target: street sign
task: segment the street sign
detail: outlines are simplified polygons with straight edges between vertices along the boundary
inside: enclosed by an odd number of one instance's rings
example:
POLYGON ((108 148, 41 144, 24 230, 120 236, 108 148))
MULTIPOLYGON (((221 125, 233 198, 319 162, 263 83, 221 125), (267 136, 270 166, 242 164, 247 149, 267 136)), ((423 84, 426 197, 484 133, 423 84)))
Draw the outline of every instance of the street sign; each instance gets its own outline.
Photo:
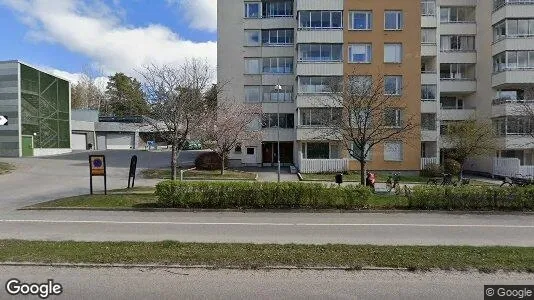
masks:
POLYGON ((93 193, 93 176, 103 176, 104 178, 104 183, 105 193, 107 196, 107 184, 106 163, 105 156, 103 155, 91 155, 89 156, 90 178, 90 190, 91 196, 93 193))
POLYGON ((0 115, 0 126, 7 126, 8 124, 8 117, 6 116, 0 115))

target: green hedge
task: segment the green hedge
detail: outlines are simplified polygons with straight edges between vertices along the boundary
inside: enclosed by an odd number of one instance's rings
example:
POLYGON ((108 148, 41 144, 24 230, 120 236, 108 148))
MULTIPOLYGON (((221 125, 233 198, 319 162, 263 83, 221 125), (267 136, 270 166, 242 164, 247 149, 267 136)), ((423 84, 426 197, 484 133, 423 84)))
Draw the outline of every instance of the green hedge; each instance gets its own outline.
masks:
POLYGON ((355 209, 367 207, 372 194, 369 188, 358 186, 348 186, 344 187, 332 186, 326 186, 321 184, 299 183, 235 182, 194 182, 164 181, 156 185, 156 194, 159 204, 165 207, 178 208, 211 208, 215 209, 238 208, 272 209, 283 208, 300 208, 323 209, 333 208, 338 209, 355 209))
POLYGON ((413 209, 442 210, 534 210, 534 187, 510 187, 468 186, 460 186, 456 187, 450 186, 417 186, 413 188, 409 201, 409 207, 413 209))

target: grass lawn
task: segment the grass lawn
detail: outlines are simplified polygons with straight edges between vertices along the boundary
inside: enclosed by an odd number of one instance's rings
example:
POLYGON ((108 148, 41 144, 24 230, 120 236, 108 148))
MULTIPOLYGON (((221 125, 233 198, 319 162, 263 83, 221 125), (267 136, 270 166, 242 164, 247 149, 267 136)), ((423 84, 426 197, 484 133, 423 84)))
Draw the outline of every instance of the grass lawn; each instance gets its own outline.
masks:
MULTIPOLYGON (((303 181, 322 181, 335 182, 335 174, 302 174, 303 178, 303 181)), ((429 179, 430 178, 418 176, 400 176, 400 183, 403 184, 409 183, 420 184, 426 184, 429 179)), ((344 182, 360 182, 361 176, 357 173, 350 173, 348 174, 344 174, 343 179, 344 182)), ((377 182, 382 183, 386 183, 389 174, 382 174, 378 173, 376 176, 377 182)), ((472 185, 493 185, 493 184, 481 181, 475 180, 471 180, 470 183, 472 185)))
MULTIPOLYGON (((229 180, 233 179, 246 180, 255 180, 256 176, 256 173, 247 172, 232 170, 225 170, 225 174, 221 175, 219 170, 210 171, 202 170, 192 170, 184 172, 184 179, 189 180, 201 179, 204 180, 229 180)), ((144 178, 155 179, 170 179, 171 175, 170 169, 146 169, 141 171, 141 173, 144 178)), ((177 176, 179 176, 179 169, 178 171, 177 176)))
POLYGON ((412 270, 428 270, 432 269, 455 270, 466 270, 477 269, 485 272, 501 270, 534 272, 534 248, 510 247, 429 246, 381 246, 359 245, 303 245, 287 244, 283 245, 265 244, 184 243, 168 241, 147 243, 143 242, 77 242, 69 241, 61 242, 39 241, 0 240, 0 262, 69 263, 87 263, 152 264, 167 265, 171 264, 188 265, 203 265, 215 267, 238 267, 247 269, 270 266, 323 267, 338 267, 354 269, 365 267, 383 267, 408 268, 412 270))
POLYGON ((16 168, 12 165, 8 163, 0 162, 0 175, 8 173, 15 169, 16 168))

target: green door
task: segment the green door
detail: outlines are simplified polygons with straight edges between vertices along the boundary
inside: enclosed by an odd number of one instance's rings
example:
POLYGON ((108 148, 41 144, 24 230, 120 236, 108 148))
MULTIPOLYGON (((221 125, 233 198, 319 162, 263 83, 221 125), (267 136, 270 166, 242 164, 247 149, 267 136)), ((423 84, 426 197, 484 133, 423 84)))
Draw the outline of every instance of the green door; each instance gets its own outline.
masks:
POLYGON ((22 156, 26 157, 29 156, 33 156, 34 152, 33 151, 33 137, 29 136, 22 136, 22 156))

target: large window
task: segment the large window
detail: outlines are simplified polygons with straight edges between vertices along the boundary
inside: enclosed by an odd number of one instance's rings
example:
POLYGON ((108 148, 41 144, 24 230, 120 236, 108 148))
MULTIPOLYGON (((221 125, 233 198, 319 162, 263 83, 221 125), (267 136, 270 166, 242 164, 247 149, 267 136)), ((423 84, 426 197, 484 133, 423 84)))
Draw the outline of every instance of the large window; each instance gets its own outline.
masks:
POLYGON ((424 44, 436 44, 436 29, 432 28, 424 28, 422 29, 421 30, 421 43, 424 44))
POLYGON ((521 116, 509 116, 493 119, 493 123, 496 130, 497 134, 504 136, 505 135, 523 135, 530 134, 534 133, 534 120, 527 117, 521 116))
POLYGON ((463 99, 457 97, 451 96, 442 96, 440 99, 440 104, 442 109, 463 109, 464 107, 464 103, 463 99))
POLYGON ((300 125, 307 126, 330 126, 338 124, 341 120, 342 110, 341 108, 300 108, 300 125))
POLYGON ((304 29, 343 29, 342 20, 342 11, 299 11, 299 28, 304 29))
POLYGON ((299 44, 298 48, 299 60, 300 61, 308 62, 319 61, 329 62, 334 61, 342 61, 342 44, 299 44))
POLYGON ((384 161, 403 161, 403 143, 399 141, 390 141, 392 142, 388 142, 384 143, 384 161))
POLYGON ((385 95, 401 95, 402 93, 402 87, 403 83, 402 80, 402 76, 385 76, 384 79, 385 91, 385 95))
POLYGON ((317 142, 302 143, 302 154, 304 159, 337 159, 341 158, 341 151, 339 143, 317 142))
POLYGON ((262 43, 265 45, 292 45, 294 42, 294 29, 275 29, 273 30, 262 30, 262 43))
POLYGON ((278 126, 278 115, 275 113, 267 113, 262 115, 262 128, 276 128, 278 127, 286 129, 290 129, 294 128, 294 114, 291 114, 281 113, 279 117, 280 119, 280 126, 278 126))
POLYGON ((472 23, 476 21, 475 16, 475 7, 464 7, 459 6, 455 7, 441 7, 440 12, 440 23, 472 23))
POLYGON ((372 45, 367 43, 365 44, 355 44, 349 45, 349 62, 354 63, 370 63, 372 59, 372 45))
POLYGON ((421 3, 421 15, 424 16, 435 16, 436 10, 436 4, 435 0, 422 0, 421 3))
POLYGON ((248 2, 246 3, 245 4, 245 18, 261 18, 261 2, 248 2))
POLYGON ((331 93, 333 87, 337 86, 341 80, 341 78, 337 76, 303 76, 299 78, 299 92, 304 93, 331 93))
POLYGON ((403 26, 403 15, 402 11, 386 11, 385 14, 385 30, 402 30, 403 26))
POLYGON ((397 108, 388 108, 384 110, 384 120, 385 126, 390 127, 399 128, 402 126, 403 122, 403 113, 401 109, 397 108))
POLYGON ((440 64, 440 79, 445 80, 475 80, 475 64, 440 64))
POLYGON ((494 56, 494 71, 499 72, 507 70, 534 69, 534 51, 507 51, 498 54, 494 56))
POLYGON ((442 35, 441 38, 441 51, 475 51, 475 36, 452 36, 442 35))
POLYGON ((293 86, 281 86, 282 89, 280 90, 277 89, 276 86, 264 86, 262 87, 263 93, 263 102, 293 102, 293 86))
POLYGON ((263 9, 263 16, 268 18, 273 17, 292 17, 293 15, 293 1, 273 1, 271 2, 264 2, 263 9))
POLYGON ((402 61, 403 50, 402 49, 402 44, 398 43, 394 44, 384 44, 384 62, 387 63, 401 63, 402 61))
POLYGON ((261 102, 261 87, 259 86, 246 86, 244 87, 245 97, 245 102, 250 103, 257 103, 261 102))
POLYGON ((370 11, 351 11, 350 14, 350 29, 353 30, 371 30, 372 28, 372 12, 370 11))
POLYGON ((423 130, 436 131, 437 129, 437 121, 436 114, 434 113, 422 113, 421 116, 421 129, 423 130))
POLYGON ((431 85, 421 85, 421 99, 425 101, 434 101, 436 100, 437 90, 437 85, 433 84, 429 84, 431 85))
POLYGON ((261 31, 259 30, 245 30, 245 46, 260 46, 261 44, 261 31))
POLYGON ((246 58, 244 59, 245 69, 245 74, 259 74, 261 69, 260 66, 261 59, 259 58, 246 58))
POLYGON ((289 74, 293 73, 293 57, 269 57, 267 58, 263 58, 262 69, 264 74, 289 74))
POLYGON ((362 96, 369 95, 372 93, 373 86, 372 77, 371 75, 351 75, 348 80, 349 84, 348 88, 350 93, 354 95, 358 95, 362 96))

